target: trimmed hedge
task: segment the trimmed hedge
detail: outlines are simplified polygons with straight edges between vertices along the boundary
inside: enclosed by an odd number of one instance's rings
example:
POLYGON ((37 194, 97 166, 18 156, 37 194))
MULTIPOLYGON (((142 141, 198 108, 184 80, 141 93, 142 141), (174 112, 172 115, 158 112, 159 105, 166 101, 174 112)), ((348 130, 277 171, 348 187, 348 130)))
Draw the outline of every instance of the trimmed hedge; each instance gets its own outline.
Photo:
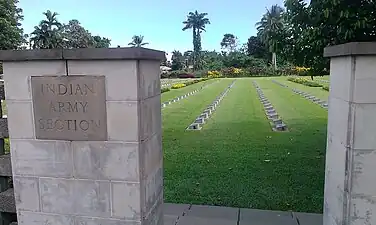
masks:
POLYGON ((323 85, 314 81, 312 81, 308 79, 300 77, 299 78, 293 77, 288 77, 288 79, 286 80, 293 82, 305 85, 305 86, 314 87, 323 87, 323 85))
POLYGON ((172 85, 172 87, 170 88, 166 87, 161 89, 161 93, 163 93, 171 90, 172 89, 177 89, 181 88, 197 83, 209 80, 211 78, 203 78, 201 79, 196 79, 188 81, 184 83, 180 83, 172 85))
POLYGON ((167 92, 171 90, 168 88, 161 88, 161 93, 167 92))

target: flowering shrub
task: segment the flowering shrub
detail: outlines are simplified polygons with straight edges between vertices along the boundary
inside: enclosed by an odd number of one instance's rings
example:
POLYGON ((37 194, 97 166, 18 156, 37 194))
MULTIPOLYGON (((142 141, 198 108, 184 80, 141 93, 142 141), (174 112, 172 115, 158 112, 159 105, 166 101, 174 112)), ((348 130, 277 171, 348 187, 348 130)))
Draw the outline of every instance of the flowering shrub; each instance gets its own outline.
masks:
POLYGON ((208 71, 207 73, 207 77, 210 78, 217 78, 222 77, 222 74, 218 71, 208 71))
POLYGON ((299 76, 307 76, 309 72, 311 69, 312 68, 303 67, 299 67, 297 66, 293 68, 293 73, 299 76))
POLYGON ((301 84, 312 87, 321 87, 324 86, 316 82, 310 80, 306 78, 298 77, 288 77, 288 81, 289 81, 301 84))
POLYGON ((186 84, 180 83, 176 84, 175 84, 171 86, 171 89, 177 89, 181 88, 186 87, 186 84))

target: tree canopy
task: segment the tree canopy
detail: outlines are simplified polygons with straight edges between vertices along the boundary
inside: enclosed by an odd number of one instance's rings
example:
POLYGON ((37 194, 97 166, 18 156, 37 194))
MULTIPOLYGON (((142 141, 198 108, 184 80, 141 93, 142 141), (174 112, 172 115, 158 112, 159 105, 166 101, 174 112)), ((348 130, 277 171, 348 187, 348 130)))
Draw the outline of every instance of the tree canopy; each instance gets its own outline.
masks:
POLYGON ((17 6, 18 0, 9 0, 5 1, 0 1, 0 50, 15 49, 20 48, 23 43, 25 43, 25 38, 23 33, 23 29, 21 27, 21 21, 23 20, 22 9, 17 6))

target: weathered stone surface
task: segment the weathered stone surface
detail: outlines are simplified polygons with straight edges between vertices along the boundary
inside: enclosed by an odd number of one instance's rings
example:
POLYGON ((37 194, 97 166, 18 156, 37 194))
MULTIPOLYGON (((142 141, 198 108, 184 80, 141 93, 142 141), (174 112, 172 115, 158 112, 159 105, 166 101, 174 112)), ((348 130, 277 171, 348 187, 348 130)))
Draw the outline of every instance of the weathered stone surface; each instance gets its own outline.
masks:
POLYGON ((14 176, 13 179, 13 184, 15 188, 14 192, 15 201, 17 205, 18 210, 34 211, 36 212, 40 211, 39 185, 39 181, 38 178, 34 177, 24 177, 14 176))
POLYGON ((106 94, 105 85, 105 76, 50 76, 40 77, 31 77, 31 84, 33 99, 33 106, 36 136, 37 139, 70 140, 107 140, 106 94))
POLYGON ((25 61, 23 62, 5 62, 3 65, 4 75, 3 75, 5 82, 4 81, 6 91, 5 96, 6 94, 7 105, 9 100, 31 100, 30 76, 47 76, 66 75, 65 61, 51 61, 47 62, 37 61, 25 61))
POLYGON ((161 130, 161 108, 159 107, 160 101, 160 95, 153 97, 145 100, 141 102, 140 107, 140 118, 142 118, 140 121, 140 137, 139 137, 141 141, 149 138, 161 130))
POLYGON ((11 152, 13 160, 13 164, 12 164, 14 175, 46 176, 61 177, 72 177, 73 172, 72 151, 71 145, 69 141, 31 140, 15 140, 11 139, 11 152))
POLYGON ((194 122, 194 123, 198 123, 201 124, 205 123, 205 119, 201 118, 197 118, 194 122))
POLYGON ((160 77, 160 60, 141 60, 143 61, 139 61, 138 68, 138 83, 139 87, 138 91, 139 99, 144 99, 156 96, 161 94, 160 77))
POLYGON ((74 177, 83 179, 106 180, 118 180, 139 182, 139 168, 138 149, 139 145, 135 143, 109 142, 80 142, 72 141, 74 168, 74 177))
MULTIPOLYGON (((252 225, 283 225, 297 225, 296 221, 292 218, 291 212, 287 212, 269 211, 265 210, 247 209, 240 209, 240 220, 239 225, 245 225, 249 224, 250 221, 252 221, 252 225)), ((316 225, 320 225, 322 224, 318 224, 316 225)), ((300 224, 303 225, 305 224, 300 224)))
POLYGON ((18 225, 41 225, 41 224, 45 225, 49 224, 54 225, 75 225, 74 222, 73 216, 63 215, 53 215, 38 213, 22 211, 18 211, 18 225))
MULTIPOLYGON (((156 61, 158 62, 165 59, 165 53, 161 51, 137 47, 139 48, 126 47, 128 48, 91 48, 69 49, 64 49, 63 52, 62 59, 81 60, 114 60, 112 61, 119 60, 135 60, 156 61)), ((8 54, 4 53, 5 57, 8 54)))
POLYGON ((64 214, 68 214, 86 216, 107 217, 111 217, 110 202, 110 183, 106 181, 78 180, 74 180, 50 178, 40 178, 40 190, 42 212, 64 214))
POLYGON ((237 221, 238 215, 238 208, 223 207, 213 206, 196 205, 192 205, 185 215, 186 216, 197 217, 218 218, 233 220, 237 221))
POLYGON ((163 211, 163 194, 160 194, 160 195, 156 200, 155 204, 151 210, 144 215, 144 219, 145 218, 142 222, 142 224, 149 225, 164 225, 164 223, 163 218, 164 220, 163 211))
POLYGON ((146 213, 150 212, 150 210, 152 210, 153 205, 156 203, 163 193, 163 166, 162 161, 160 165, 154 172, 154 173, 149 174, 146 179, 144 179, 141 183, 142 187, 142 196, 145 196, 145 202, 143 206, 142 207, 142 211, 146 213))
POLYGON ((140 167, 142 168, 141 171, 141 178, 146 178, 147 176, 148 175, 153 173, 158 169, 161 164, 163 159, 162 144, 162 139, 161 132, 154 135, 154 136, 147 140, 142 142, 141 144, 141 148, 139 151, 139 157, 141 158, 140 163, 141 163, 140 167))
POLYGON ((111 183, 112 203, 112 216, 115 218, 130 220, 140 220, 141 218, 140 192, 140 184, 136 183, 113 182, 111 183))
POLYGON ((140 221, 121 220, 115 219, 94 218, 82 217, 75 217, 75 225, 141 225, 140 221))
POLYGON ((135 60, 124 61, 116 60, 93 61, 79 60, 68 60, 68 73, 70 76, 79 75, 106 75, 106 100, 115 101, 132 101, 139 100, 138 92, 137 77, 137 61, 135 60), (129 84, 125 89, 124 84, 129 84))
POLYGON ((114 141, 139 141, 139 134, 138 117, 139 119, 137 108, 137 102, 130 102, 122 101, 116 102, 109 101, 107 104, 107 113, 108 135, 108 139, 114 141))
POLYGON ((32 103, 27 101, 23 102, 21 102, 7 101, 8 118, 8 128, 11 133, 12 131, 12 135, 11 138, 22 139, 31 139, 35 138, 35 134, 34 131, 35 127, 33 122, 34 120, 32 116, 32 103))

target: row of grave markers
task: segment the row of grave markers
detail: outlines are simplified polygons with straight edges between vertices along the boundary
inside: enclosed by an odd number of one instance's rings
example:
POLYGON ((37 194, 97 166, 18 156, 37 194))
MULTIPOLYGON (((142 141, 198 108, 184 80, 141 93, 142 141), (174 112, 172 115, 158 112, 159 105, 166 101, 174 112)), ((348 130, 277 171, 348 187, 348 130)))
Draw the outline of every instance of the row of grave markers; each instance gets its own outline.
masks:
MULTIPOLYGON (((322 108, 327 109, 328 109, 328 102, 320 99, 306 92, 302 91, 299 90, 295 88, 291 88, 292 91, 297 94, 321 106, 322 108)), ((271 81, 283 87, 288 88, 289 88, 288 86, 279 82, 275 80, 273 80, 271 81)))
POLYGON ((235 79, 222 93, 217 96, 215 100, 208 106, 205 109, 195 120, 193 123, 188 126, 187 130, 201 130, 203 126, 210 117, 214 112, 223 98, 227 95, 229 91, 233 86, 235 82, 235 79))
POLYGON ((260 100, 264 107, 265 113, 267 117, 270 121, 271 126, 273 131, 287 131, 287 126, 282 120, 272 105, 263 93, 262 89, 258 86, 257 82, 253 81, 253 84, 256 89, 257 92, 260 100))
POLYGON ((213 83, 206 84, 195 90, 187 93, 181 96, 179 96, 173 99, 162 103, 161 106, 163 108, 167 107, 169 105, 184 99, 200 91, 206 87, 210 85, 218 82, 220 80, 215 81, 217 82, 211 82, 213 83))

